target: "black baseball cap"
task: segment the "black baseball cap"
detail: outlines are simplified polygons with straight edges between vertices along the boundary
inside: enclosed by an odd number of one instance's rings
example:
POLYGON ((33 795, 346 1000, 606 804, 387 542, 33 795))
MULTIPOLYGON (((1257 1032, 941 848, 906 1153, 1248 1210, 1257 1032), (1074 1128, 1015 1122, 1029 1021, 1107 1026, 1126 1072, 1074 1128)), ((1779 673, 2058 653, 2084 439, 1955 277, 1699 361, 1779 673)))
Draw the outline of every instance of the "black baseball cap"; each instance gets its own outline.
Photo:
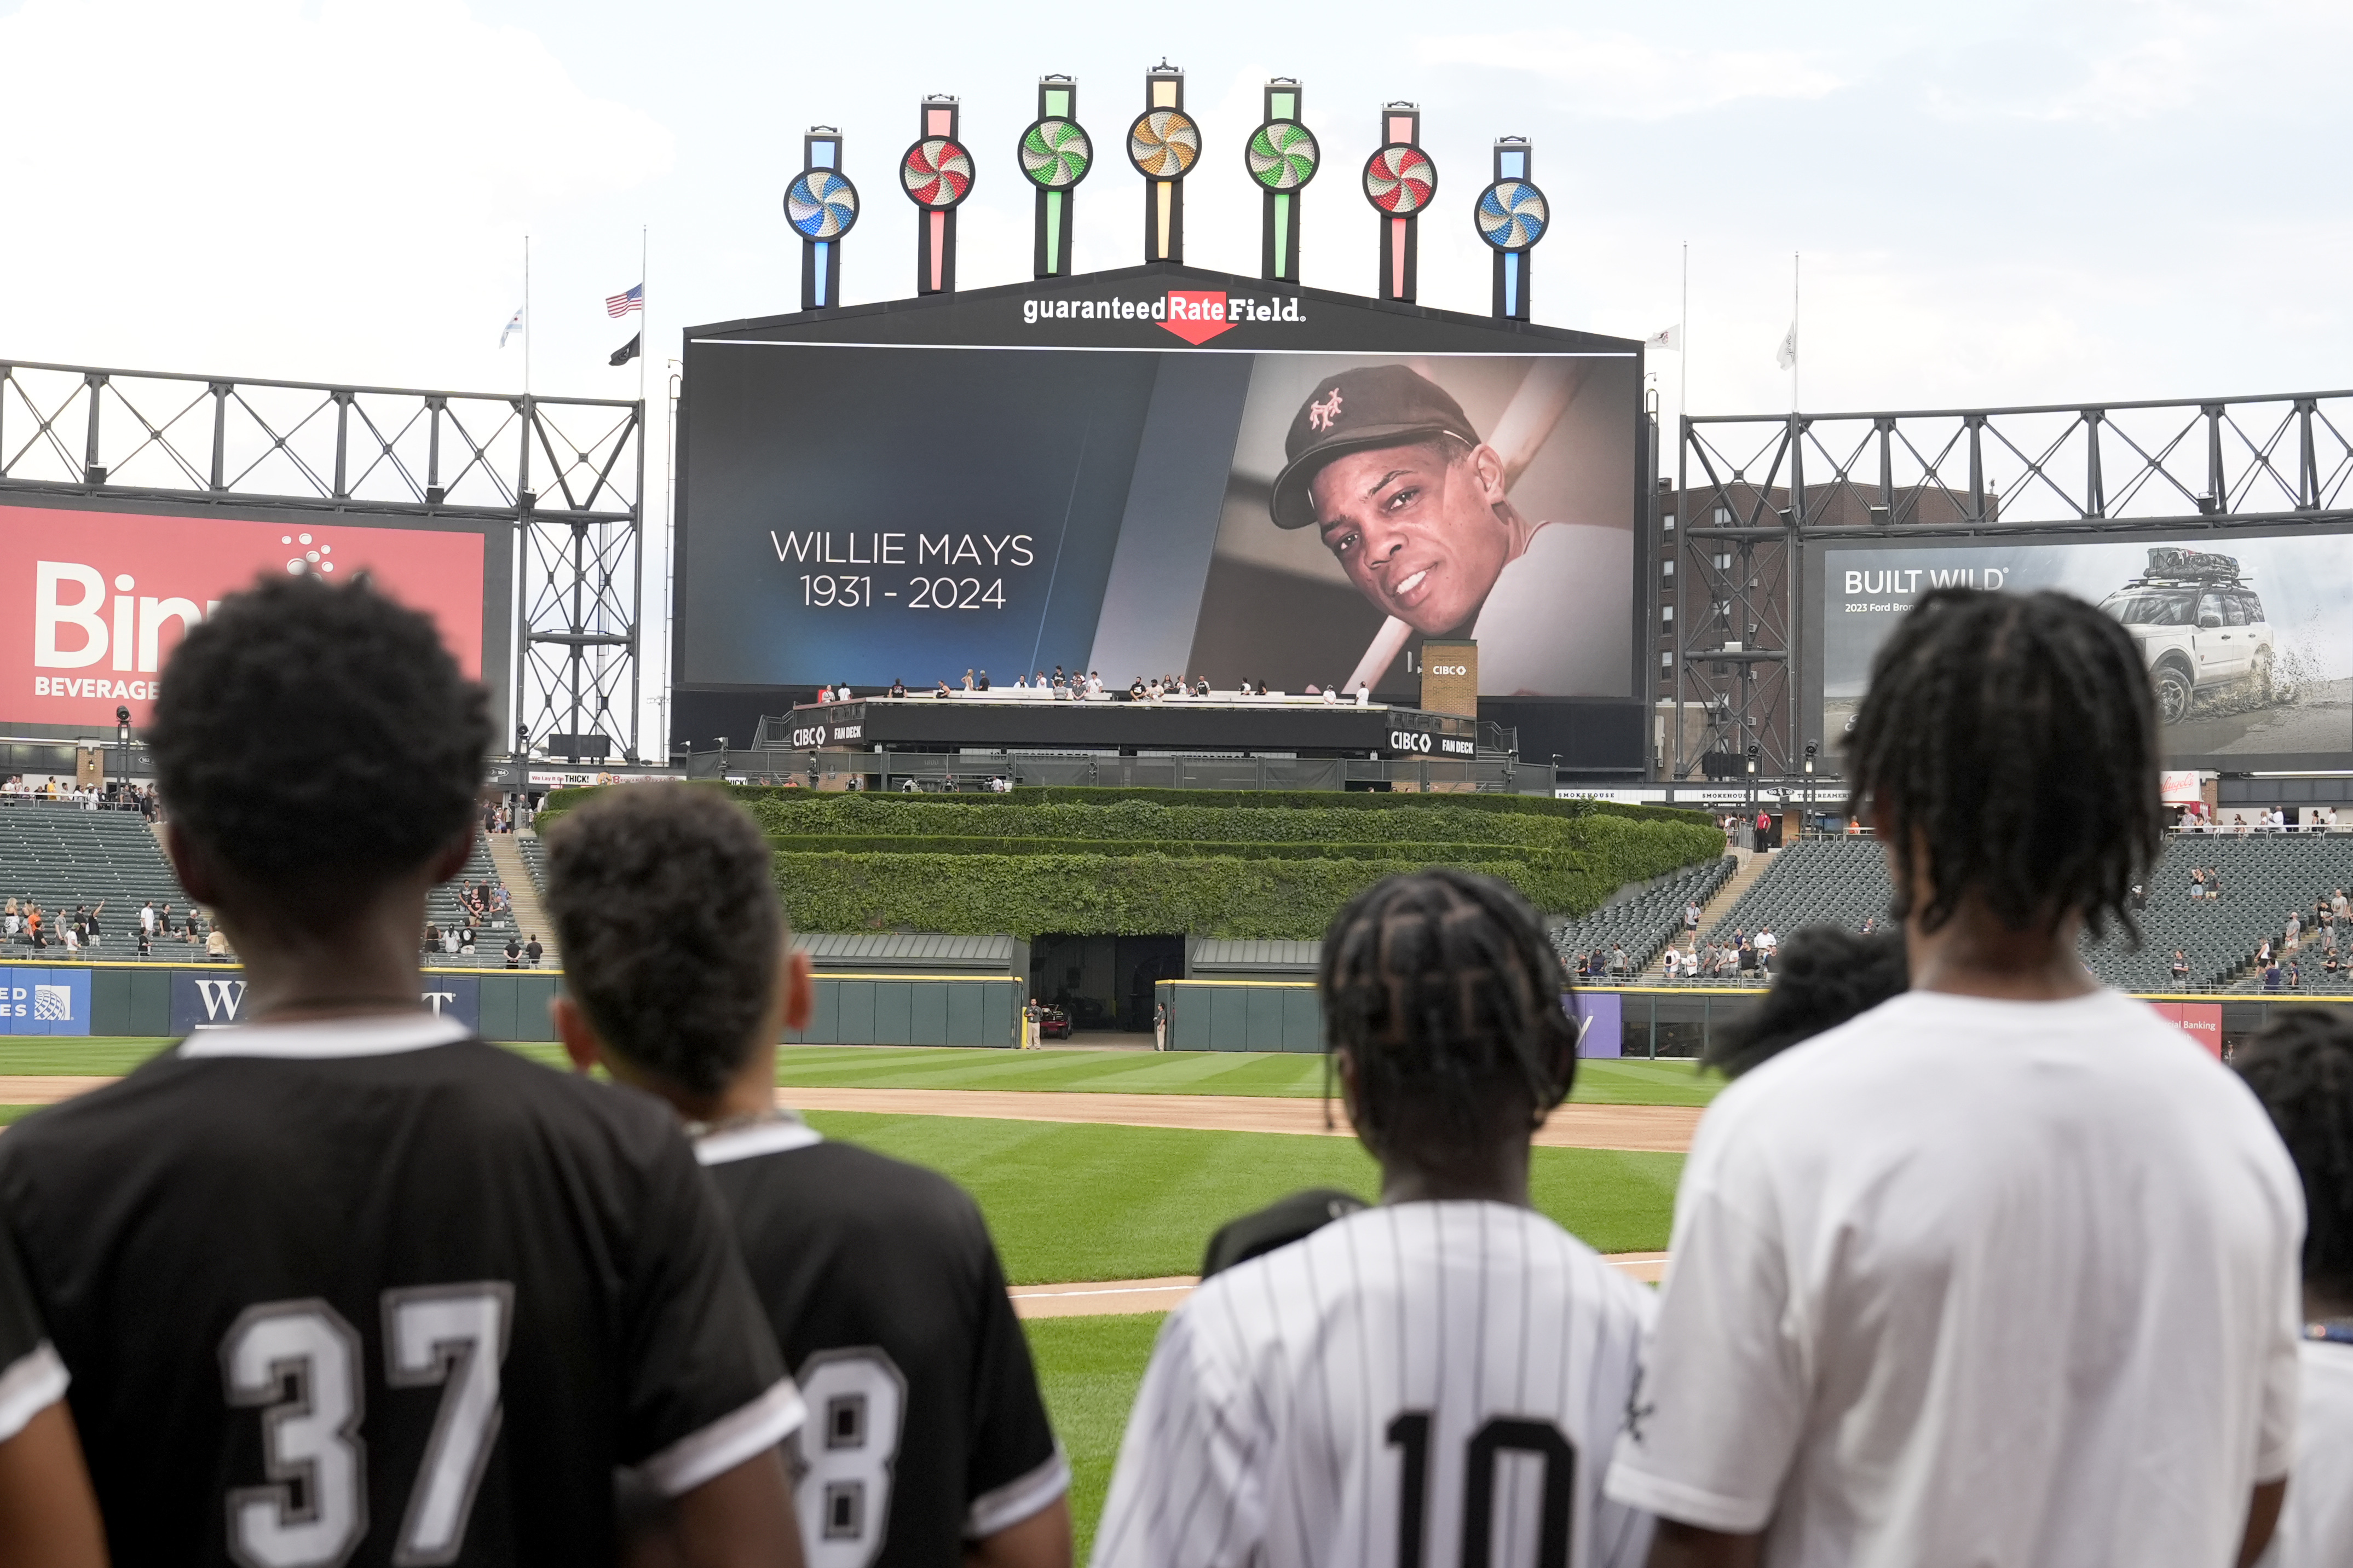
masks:
POLYGON ((1403 444, 1440 435, 1452 436, 1475 447, 1482 440, 1454 399, 1432 382, 1406 365, 1391 364, 1348 370, 1323 379, 1295 413, 1286 437, 1286 465, 1275 480, 1269 502, 1272 519, 1281 529, 1298 529, 1316 522, 1309 489, 1315 475, 1333 459, 1351 452, 1403 444))

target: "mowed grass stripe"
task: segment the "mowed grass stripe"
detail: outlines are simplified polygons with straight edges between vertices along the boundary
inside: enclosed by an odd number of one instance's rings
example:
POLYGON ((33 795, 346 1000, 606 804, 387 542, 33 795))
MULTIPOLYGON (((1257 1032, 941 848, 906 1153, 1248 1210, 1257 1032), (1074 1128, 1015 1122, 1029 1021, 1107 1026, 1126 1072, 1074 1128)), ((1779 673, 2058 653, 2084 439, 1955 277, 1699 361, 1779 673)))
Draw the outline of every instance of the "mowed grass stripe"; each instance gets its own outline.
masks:
POLYGON ((1165 1314, 1140 1314, 1132 1316, 1031 1321, 1025 1325, 1050 1417, 1065 1450, 1072 1473, 1070 1500, 1075 1540, 1074 1562, 1084 1563, 1089 1554, 1128 1416, 1165 1314))
MULTIPOLYGON (((1324 1092, 1322 1056, 1294 1053, 1154 1052, 1079 1048, 1027 1052, 961 1047, 782 1047, 776 1080, 782 1087, 948 1089, 1219 1095, 1313 1099, 1324 1092)), ((1595 1059, 1580 1062, 1573 1103, 1705 1106, 1723 1087, 1720 1075, 1701 1072, 1691 1060, 1595 1059)), ((167 1037, 0 1037, 0 1075, 121 1075, 175 1043, 167 1037)), ((555 1068, 568 1066, 559 1044, 524 1041, 508 1047, 555 1068)))
MULTIPOLYGON (((1256 1133, 818 1111, 808 1120, 823 1132, 939 1171, 974 1194, 987 1217, 1012 1284, 1035 1284, 1151 1278, 1197 1272, 1207 1240, 1220 1225, 1303 1187, 1333 1187, 1371 1197, 1377 1190, 1377 1169, 1355 1141, 1256 1133)), ((1535 1205, 1601 1252, 1653 1251, 1666 1247, 1681 1155, 1565 1149, 1534 1150, 1531 1182, 1535 1205)))
MULTIPOLYGON (((948 1089, 1190 1094, 1314 1098, 1324 1092, 1324 1059, 1319 1054, 1131 1051, 1078 1048, 1029 1051, 950 1047, 786 1047, 779 1051, 778 1082, 783 1087, 948 1089)), ((1720 1075, 1702 1073, 1691 1060, 1648 1061, 1598 1058, 1580 1062, 1573 1101, 1580 1103, 1704 1106, 1724 1085, 1720 1075)))

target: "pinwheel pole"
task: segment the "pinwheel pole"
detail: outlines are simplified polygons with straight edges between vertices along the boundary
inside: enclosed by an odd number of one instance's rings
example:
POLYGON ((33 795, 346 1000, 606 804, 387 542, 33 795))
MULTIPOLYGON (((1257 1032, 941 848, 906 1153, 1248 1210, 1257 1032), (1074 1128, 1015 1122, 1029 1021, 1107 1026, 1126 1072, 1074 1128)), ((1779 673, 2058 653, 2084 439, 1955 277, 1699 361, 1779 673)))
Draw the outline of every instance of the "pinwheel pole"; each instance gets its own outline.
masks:
POLYGON ((1432 202, 1437 185, 1437 170, 1419 143, 1419 111, 1415 104, 1394 100, 1381 110, 1383 142, 1366 163, 1362 184, 1367 200, 1381 216, 1380 268, 1376 294, 1382 300, 1411 303, 1418 289, 1418 224, 1419 213, 1432 202))
POLYGON ((919 136, 902 155, 900 170, 902 189, 917 207, 916 263, 918 296, 954 291, 957 208, 969 194, 975 176, 975 160, 958 138, 960 101, 953 96, 933 95, 919 105, 919 136))
POLYGON ((1145 78, 1146 108, 1130 125, 1127 149, 1132 164, 1145 177, 1145 260, 1183 262, 1182 185, 1184 178, 1198 161, 1203 144, 1198 126, 1183 109, 1184 73, 1165 61, 1145 78))
POLYGON ((1068 276, 1071 268, 1075 188, 1092 166, 1092 141, 1076 121, 1077 82, 1067 75, 1048 75, 1039 79, 1038 119, 1023 132, 1017 153, 1023 174, 1036 187, 1034 273, 1039 279, 1068 276))
POLYGON ((1494 179, 1474 204, 1474 223, 1482 237, 1493 250, 1493 314, 1500 320, 1529 321, 1532 251, 1548 226, 1548 202, 1532 179, 1533 146, 1525 137, 1503 137, 1493 145, 1494 179))
POLYGON ((804 310, 831 308, 840 301, 839 245, 856 222, 860 206, 857 189, 841 171, 842 137, 834 126, 813 126, 805 138, 804 167, 788 186, 784 204, 788 222, 804 241, 800 305, 804 310))
POLYGON ((1314 137, 1300 121, 1303 90, 1295 79, 1275 78, 1265 84, 1264 120, 1245 147, 1246 168, 1263 192, 1261 276, 1269 281, 1299 282, 1302 193, 1320 166, 1320 149, 1314 137))

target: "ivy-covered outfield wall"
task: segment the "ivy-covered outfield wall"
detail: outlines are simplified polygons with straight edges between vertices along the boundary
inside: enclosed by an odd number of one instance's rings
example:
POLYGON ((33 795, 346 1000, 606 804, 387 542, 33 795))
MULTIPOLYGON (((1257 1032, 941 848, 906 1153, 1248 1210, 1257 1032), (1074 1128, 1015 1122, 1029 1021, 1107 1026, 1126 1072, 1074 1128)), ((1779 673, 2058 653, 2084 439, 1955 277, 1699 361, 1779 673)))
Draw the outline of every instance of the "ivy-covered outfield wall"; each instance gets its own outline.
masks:
MULTIPOLYGON (((1724 836, 1703 813, 1522 796, 1030 788, 999 795, 820 795, 800 790, 728 786, 759 818, 776 847, 777 882, 797 929, 822 931, 911 930, 955 933, 1188 934, 1229 938, 1316 938, 1348 899, 1383 876, 1441 863, 1508 880, 1545 912, 1584 913, 1619 888, 1723 854, 1724 836)), ((588 793, 557 791, 539 818, 543 828, 588 793)))

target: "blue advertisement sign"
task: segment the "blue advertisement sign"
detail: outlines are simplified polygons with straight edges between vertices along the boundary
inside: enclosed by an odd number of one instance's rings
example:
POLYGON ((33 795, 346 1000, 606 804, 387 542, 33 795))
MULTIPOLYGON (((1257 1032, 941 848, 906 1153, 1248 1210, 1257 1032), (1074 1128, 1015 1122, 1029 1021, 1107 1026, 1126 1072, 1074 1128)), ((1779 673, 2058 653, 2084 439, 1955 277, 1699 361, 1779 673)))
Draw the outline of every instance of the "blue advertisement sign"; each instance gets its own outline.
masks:
MULTIPOLYGON (((172 973, 171 1029, 175 1036, 185 1036, 205 1028, 227 1027, 247 1020, 242 1016, 247 985, 241 972, 225 968, 217 974, 178 969, 172 973)), ((419 1001, 435 1015, 454 1017, 470 1028, 480 1028, 480 981, 478 976, 431 973, 424 976, 419 1001)), ((85 971, 83 1013, 87 1012, 87 975, 85 971)), ((79 1030, 57 1032, 88 1033, 86 1025, 79 1030)))
POLYGON ((90 1034, 90 973, 89 970, 39 968, 0 968, 0 1018, 5 1018, 5 1032, 13 1035, 86 1035, 90 1034))
POLYGON ((1579 992, 1563 999, 1580 1032, 1578 1053, 1580 1058, 1620 1058, 1623 1053, 1623 994, 1612 992, 1579 992))

